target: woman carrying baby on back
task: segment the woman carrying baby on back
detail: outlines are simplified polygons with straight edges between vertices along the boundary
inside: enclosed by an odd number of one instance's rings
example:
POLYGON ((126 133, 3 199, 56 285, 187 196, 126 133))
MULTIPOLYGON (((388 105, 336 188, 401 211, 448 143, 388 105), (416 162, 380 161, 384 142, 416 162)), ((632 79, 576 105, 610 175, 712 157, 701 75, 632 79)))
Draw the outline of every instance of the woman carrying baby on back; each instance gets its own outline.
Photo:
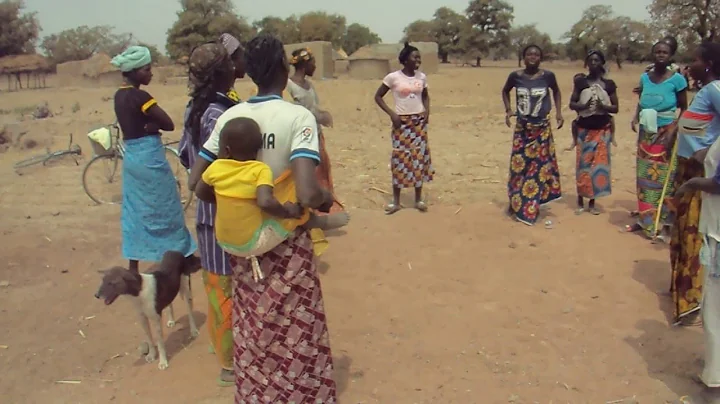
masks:
POLYGON ((238 257, 250 259, 255 281, 263 279, 257 258, 275 248, 284 241, 301 225, 307 229, 317 228, 328 230, 344 226, 346 222, 342 216, 332 215, 317 216, 304 209, 297 201, 294 182, 286 181, 291 174, 288 170, 275 180, 270 166, 258 160, 258 155, 263 145, 263 136, 260 128, 254 120, 244 117, 230 119, 220 132, 218 157, 204 172, 195 189, 196 194, 201 200, 218 204, 215 225, 215 233, 219 246, 234 259, 238 257))

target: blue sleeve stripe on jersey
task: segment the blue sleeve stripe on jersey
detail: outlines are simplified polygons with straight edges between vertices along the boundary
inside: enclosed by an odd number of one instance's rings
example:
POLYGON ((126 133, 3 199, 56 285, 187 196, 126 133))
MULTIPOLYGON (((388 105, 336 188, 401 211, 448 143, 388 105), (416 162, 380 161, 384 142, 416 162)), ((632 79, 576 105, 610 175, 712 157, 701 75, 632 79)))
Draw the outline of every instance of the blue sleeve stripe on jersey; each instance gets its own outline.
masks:
POLYGON ((320 154, 316 151, 310 149, 306 149, 297 149, 291 152, 290 161, 291 161, 297 158, 307 158, 321 162, 320 154))
POLYGON ((212 163, 213 162, 217 159, 217 156, 213 153, 202 147, 198 154, 202 158, 212 163))

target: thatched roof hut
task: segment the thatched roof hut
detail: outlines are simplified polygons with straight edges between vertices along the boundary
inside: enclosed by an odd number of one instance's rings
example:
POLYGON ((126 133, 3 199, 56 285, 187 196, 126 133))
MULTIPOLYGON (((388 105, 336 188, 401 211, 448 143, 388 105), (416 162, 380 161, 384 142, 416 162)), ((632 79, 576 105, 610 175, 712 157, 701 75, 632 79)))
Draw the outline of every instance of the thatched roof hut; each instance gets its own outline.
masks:
POLYGON ((40 70, 45 69, 49 69, 50 65, 47 59, 41 55, 35 54, 29 54, 25 55, 19 55, 7 56, 0 58, 0 74, 10 74, 28 71, 40 70))

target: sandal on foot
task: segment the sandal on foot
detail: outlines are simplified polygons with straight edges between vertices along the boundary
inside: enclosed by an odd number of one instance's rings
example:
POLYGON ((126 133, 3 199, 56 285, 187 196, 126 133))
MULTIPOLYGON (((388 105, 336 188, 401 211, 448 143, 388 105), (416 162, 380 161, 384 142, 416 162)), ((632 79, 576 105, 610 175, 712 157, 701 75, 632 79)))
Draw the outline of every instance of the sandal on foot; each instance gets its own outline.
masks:
POLYGON ((222 369, 221 372, 220 376, 218 376, 217 381, 218 386, 223 387, 230 387, 235 385, 234 375, 233 371, 222 369), (232 376, 231 380, 226 380, 227 376, 232 376), (222 376, 226 376, 225 378, 222 376))
POLYGON ((585 212, 585 209, 583 208, 577 208, 575 211, 575 215, 580 215, 585 212))
POLYGON ((415 209, 416 209, 421 212, 427 212, 428 210, 427 204, 423 201, 419 201, 415 203, 415 209))
POLYGON ((589 212, 593 215, 600 215, 601 213, 602 212, 598 209, 594 207, 589 210, 589 212))
POLYGON ((642 229, 641 228, 638 224, 633 224, 635 225, 625 225, 622 229, 623 232, 628 233, 633 233, 638 231, 642 229))
POLYGON ((638 217, 639 215, 639 211, 632 211, 629 213, 630 217, 638 217))
POLYGON ((385 210, 385 214, 387 215, 391 215, 397 212, 401 209, 401 206, 394 203, 389 203, 391 204, 386 205, 385 210))

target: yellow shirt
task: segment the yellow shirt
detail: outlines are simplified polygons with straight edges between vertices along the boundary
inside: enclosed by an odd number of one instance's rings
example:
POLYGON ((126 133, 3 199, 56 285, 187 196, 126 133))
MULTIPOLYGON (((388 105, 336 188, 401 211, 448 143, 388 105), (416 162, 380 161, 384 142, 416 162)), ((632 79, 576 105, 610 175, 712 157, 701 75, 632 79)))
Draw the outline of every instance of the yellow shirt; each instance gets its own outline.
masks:
POLYGON ((305 222, 309 216, 307 210, 301 219, 283 219, 271 216, 262 211, 256 203, 258 186, 266 185, 274 187, 274 194, 280 203, 297 201, 293 179, 289 173, 282 175, 274 182, 271 168, 265 163, 258 161, 239 161, 228 159, 216 159, 202 175, 203 181, 214 188, 217 206, 215 222, 215 231, 218 242, 223 248, 227 247, 240 254, 249 253, 253 250, 261 232, 269 227, 284 240, 297 226, 305 222))

